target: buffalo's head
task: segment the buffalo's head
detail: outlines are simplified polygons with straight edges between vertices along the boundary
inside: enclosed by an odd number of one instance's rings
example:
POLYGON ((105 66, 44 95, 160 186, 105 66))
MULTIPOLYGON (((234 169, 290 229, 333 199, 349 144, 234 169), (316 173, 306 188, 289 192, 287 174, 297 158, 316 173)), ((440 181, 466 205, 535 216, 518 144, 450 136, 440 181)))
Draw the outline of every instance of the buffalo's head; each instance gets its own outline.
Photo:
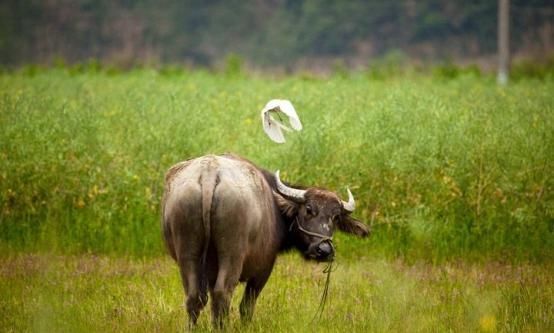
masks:
POLYGON ((369 236, 369 230, 366 225, 350 216, 355 208, 355 202, 352 193, 348 189, 349 201, 343 201, 333 192, 319 188, 297 189, 286 185, 281 182, 278 170, 275 175, 276 188, 280 196, 276 195, 281 212, 290 220, 289 231, 293 234, 295 246, 302 252, 306 258, 321 261, 331 261, 334 257, 334 248, 332 238, 333 234, 336 229, 362 237, 369 236))

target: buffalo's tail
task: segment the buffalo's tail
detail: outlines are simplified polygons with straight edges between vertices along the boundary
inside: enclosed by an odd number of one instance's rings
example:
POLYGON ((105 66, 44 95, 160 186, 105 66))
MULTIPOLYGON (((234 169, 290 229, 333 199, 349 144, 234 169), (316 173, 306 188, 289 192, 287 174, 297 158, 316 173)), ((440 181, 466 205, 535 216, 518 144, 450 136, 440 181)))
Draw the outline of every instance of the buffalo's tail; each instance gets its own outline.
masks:
POLYGON ((204 231, 204 242, 202 251, 200 281, 203 291, 207 286, 207 278, 206 274, 207 270, 207 255, 210 243, 211 231, 211 216, 214 191, 219 181, 219 176, 215 166, 216 160, 210 160, 208 166, 202 175, 201 185, 202 191, 202 220, 204 231))

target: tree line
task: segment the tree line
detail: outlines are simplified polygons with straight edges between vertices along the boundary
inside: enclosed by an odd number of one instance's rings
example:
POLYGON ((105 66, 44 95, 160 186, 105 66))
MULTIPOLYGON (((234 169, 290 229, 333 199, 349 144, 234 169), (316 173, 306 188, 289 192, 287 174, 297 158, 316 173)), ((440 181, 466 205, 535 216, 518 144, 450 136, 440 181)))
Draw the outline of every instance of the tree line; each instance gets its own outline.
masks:
MULTIPOLYGON (((400 1, 357 0, 343 1, 309 0, 136 0, 99 1, 91 0, 8 0, 0 3, 0 63, 7 66, 19 65, 23 63, 47 63, 59 58, 71 63, 93 58, 110 63, 125 65, 140 63, 186 63, 194 65, 214 66, 229 54, 236 54, 251 64, 264 67, 309 65, 341 59, 348 65, 365 64, 374 59, 396 54, 424 62, 448 59, 461 60, 493 56, 496 50, 497 1, 404 0, 400 1)), ((554 6, 551 0, 511 0, 510 22, 512 53, 541 58, 549 56, 554 48, 554 6)))

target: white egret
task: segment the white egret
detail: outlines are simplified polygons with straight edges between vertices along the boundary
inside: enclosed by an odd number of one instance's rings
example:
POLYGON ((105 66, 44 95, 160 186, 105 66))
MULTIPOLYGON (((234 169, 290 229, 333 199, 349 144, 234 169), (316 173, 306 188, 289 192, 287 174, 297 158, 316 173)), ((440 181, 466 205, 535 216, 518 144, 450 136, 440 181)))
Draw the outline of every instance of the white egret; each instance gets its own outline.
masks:
POLYGON ((286 141, 282 130, 290 131, 294 130, 299 131, 302 129, 302 125, 298 116, 292 104, 289 100, 273 99, 267 103, 261 112, 262 122, 264 130, 271 140, 278 143, 283 143, 286 141), (287 116, 292 129, 286 126, 282 122, 282 115, 287 116), (279 120, 275 119, 276 116, 279 120))

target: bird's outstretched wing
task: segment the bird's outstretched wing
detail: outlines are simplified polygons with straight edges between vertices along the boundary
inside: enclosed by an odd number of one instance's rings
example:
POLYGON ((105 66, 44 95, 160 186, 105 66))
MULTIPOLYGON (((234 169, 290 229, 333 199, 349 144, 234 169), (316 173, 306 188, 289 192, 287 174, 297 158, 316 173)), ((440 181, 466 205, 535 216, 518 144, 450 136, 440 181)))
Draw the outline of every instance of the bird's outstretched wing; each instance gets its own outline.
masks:
POLYGON ((288 118, 290 125, 294 130, 299 131, 302 129, 302 125, 298 116, 291 102, 287 100, 273 99, 268 102, 261 112, 263 128, 266 133, 274 142, 283 143, 286 141, 282 130, 291 131, 291 129, 280 122, 282 114, 288 118), (275 118, 279 118, 279 121, 275 118))

